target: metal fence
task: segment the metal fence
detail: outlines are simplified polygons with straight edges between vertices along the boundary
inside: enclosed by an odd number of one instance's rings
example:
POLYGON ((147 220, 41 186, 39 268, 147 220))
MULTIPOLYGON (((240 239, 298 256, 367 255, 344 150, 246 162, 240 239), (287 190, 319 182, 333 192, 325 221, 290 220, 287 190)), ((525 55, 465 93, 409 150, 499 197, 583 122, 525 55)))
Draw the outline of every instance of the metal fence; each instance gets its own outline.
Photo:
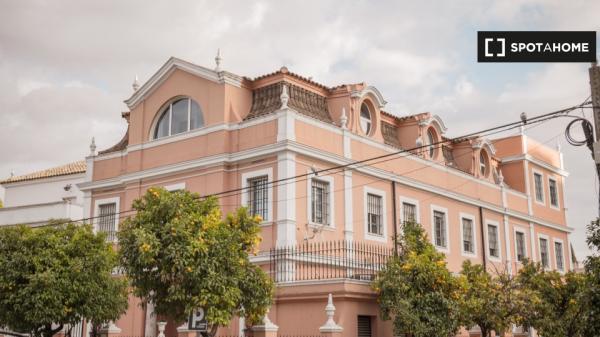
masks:
POLYGON ((270 273, 275 282, 288 282, 308 280, 347 279, 372 280, 393 253, 392 248, 381 245, 371 244, 361 242, 339 241, 327 241, 325 242, 307 242, 297 246, 274 248, 270 250, 270 273))

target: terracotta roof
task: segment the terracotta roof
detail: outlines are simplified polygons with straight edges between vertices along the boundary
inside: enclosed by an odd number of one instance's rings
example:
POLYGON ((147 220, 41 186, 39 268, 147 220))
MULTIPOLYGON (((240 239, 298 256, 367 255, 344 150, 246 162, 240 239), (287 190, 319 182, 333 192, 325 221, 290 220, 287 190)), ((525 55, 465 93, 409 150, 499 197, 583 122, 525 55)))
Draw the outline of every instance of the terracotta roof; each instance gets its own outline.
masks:
POLYGON ((248 78, 249 80, 254 81, 273 76, 280 74, 285 74, 287 75, 308 83, 326 90, 331 90, 331 88, 319 83, 314 81, 310 78, 307 78, 292 72, 290 72, 286 66, 282 67, 277 71, 259 76, 255 78, 252 80, 248 78))
MULTIPOLYGON (((334 123, 328 111, 326 97, 292 84, 287 83, 289 90, 289 97, 288 106, 298 112, 313 118, 330 123, 334 123)), ((266 115, 275 112, 281 105, 280 95, 281 95, 284 81, 281 81, 276 83, 263 87, 254 90, 252 105, 250 112, 243 120, 246 120, 266 115)))
POLYGON ((0 184, 7 184, 17 182, 33 180, 67 175, 85 173, 86 171, 86 162, 82 160, 64 165, 48 169, 27 174, 18 176, 14 176, 4 180, 0 181, 0 184))

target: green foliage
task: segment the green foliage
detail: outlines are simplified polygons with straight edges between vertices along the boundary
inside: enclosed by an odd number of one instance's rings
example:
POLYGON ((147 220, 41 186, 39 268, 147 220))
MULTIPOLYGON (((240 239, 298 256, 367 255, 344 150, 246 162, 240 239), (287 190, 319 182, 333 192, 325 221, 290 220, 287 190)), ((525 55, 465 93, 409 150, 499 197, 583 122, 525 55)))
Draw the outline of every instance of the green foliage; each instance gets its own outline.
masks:
POLYGON ((584 336, 600 336, 600 256, 597 254, 600 249, 600 219, 596 219, 589 224, 587 228, 588 232, 587 243, 593 254, 586 259, 585 264, 585 273, 587 277, 587 286, 585 292, 585 298, 587 302, 587 310, 584 324, 584 336))
POLYGON ((0 201, 0 208, 3 208, 3 202, 1 198, 0 201))
POLYGON ((393 319, 395 335, 409 334, 415 337, 446 336, 454 336, 461 325, 459 301, 462 289, 461 281, 452 275, 447 268, 444 259, 444 254, 437 252, 434 246, 428 240, 424 231, 420 225, 415 223, 405 223, 398 241, 401 248, 398 256, 390 259, 373 284, 373 287, 377 293, 383 319, 393 319))
POLYGON ((105 235, 93 233, 91 226, 85 225, 66 224, 36 228, 22 226, 0 228, 0 325, 12 330, 31 334, 35 336, 51 336, 57 333, 60 329, 52 329, 52 323, 58 324, 60 328, 67 324, 75 324, 84 319, 100 324, 116 319, 127 309, 127 286, 125 280, 113 277, 111 273, 116 264, 116 255, 111 245, 107 244, 105 235))
POLYGON ((462 314, 465 319, 467 326, 471 326, 478 325, 484 337, 490 336, 491 332, 495 331, 497 335, 501 335, 509 330, 512 324, 519 322, 520 316, 524 307, 528 306, 526 293, 518 285, 514 278, 505 272, 499 272, 495 275, 491 274, 484 269, 482 265, 474 265, 468 260, 463 263, 461 273, 465 287, 461 303, 462 314))
POLYGON ((528 291, 528 309, 523 318, 523 323, 535 328, 542 337, 568 337, 591 336, 582 332, 586 324, 582 324, 587 311, 587 301, 585 293, 587 283, 585 274, 570 272, 562 275, 555 271, 546 271, 537 263, 526 262, 518 275, 520 286, 528 291))
POLYGON ((273 284, 269 277, 257 266, 249 263, 249 256, 258 246, 260 240, 258 223, 262 220, 258 217, 250 217, 244 207, 223 219, 216 198, 199 200, 198 195, 185 191, 169 192, 161 188, 150 188, 142 198, 134 201, 133 207, 138 213, 122 223, 119 235, 121 263, 130 279, 135 294, 144 300, 154 303, 156 313, 182 322, 197 307, 205 308, 206 318, 213 332, 220 326, 228 325, 234 315, 245 316, 250 324, 259 322, 272 302, 273 284))

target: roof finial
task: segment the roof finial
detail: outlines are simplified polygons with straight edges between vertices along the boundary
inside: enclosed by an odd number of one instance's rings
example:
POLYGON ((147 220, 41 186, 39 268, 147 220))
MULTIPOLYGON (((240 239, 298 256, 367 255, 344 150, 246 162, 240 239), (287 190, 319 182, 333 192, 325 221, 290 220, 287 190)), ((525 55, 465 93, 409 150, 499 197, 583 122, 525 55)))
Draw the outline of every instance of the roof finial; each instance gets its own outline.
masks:
POLYGON ((132 87, 134 91, 134 92, 138 90, 140 86, 139 79, 138 80, 138 76, 136 73, 134 80, 133 85, 132 83, 132 87))
POLYGON ((221 70, 220 66, 222 59, 220 53, 220 48, 218 48, 216 58, 215 56, 215 61, 216 65, 215 70, 216 72, 220 72, 221 70))
POLYGON ((289 96, 288 92, 288 88, 286 84, 283 84, 282 92, 280 96, 281 104, 281 109, 287 109, 288 107, 289 96))
POLYGON ((560 140, 557 140, 556 145, 556 150, 557 152, 561 152, 561 145, 559 141, 560 140))
POLYGON ((10 174, 10 178, 14 177, 15 175, 15 174, 14 170, 11 170, 10 174))
POLYGON ((330 292, 328 295, 328 302, 326 306, 325 311, 327 316, 327 320, 325 324, 319 328, 320 332, 340 332, 343 330, 342 327, 337 324, 334 320, 334 316, 336 308, 335 307, 333 303, 332 295, 330 292))
POLYGON ((92 137, 90 147, 90 156, 95 156, 96 154, 96 150, 95 137, 92 137))
POLYGON ((346 110, 344 106, 342 109, 342 114, 340 118, 340 125, 342 129, 347 129, 347 122, 348 118, 346 114, 346 110))

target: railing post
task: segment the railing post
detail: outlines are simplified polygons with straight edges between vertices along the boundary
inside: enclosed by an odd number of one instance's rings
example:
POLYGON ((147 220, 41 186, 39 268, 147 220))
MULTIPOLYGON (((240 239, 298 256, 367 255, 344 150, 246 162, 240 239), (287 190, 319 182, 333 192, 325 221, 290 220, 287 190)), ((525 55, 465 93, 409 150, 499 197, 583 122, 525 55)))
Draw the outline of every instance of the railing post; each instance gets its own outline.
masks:
POLYGON ((328 296, 328 302, 326 306, 325 311, 327 316, 327 320, 325 324, 321 326, 319 330, 322 336, 327 337, 341 337, 342 335, 343 328, 337 324, 334 320, 334 316, 336 308, 333 304, 332 294, 330 293, 328 296))
POLYGON ((278 333, 278 326, 272 323, 269 318, 268 315, 268 310, 264 315, 262 324, 253 326, 251 329, 253 333, 253 337, 277 337, 278 333))
POLYGON ((121 332, 122 331, 119 327, 118 328, 112 320, 111 322, 106 325, 100 329, 100 336, 103 337, 114 337, 118 336, 121 332))

